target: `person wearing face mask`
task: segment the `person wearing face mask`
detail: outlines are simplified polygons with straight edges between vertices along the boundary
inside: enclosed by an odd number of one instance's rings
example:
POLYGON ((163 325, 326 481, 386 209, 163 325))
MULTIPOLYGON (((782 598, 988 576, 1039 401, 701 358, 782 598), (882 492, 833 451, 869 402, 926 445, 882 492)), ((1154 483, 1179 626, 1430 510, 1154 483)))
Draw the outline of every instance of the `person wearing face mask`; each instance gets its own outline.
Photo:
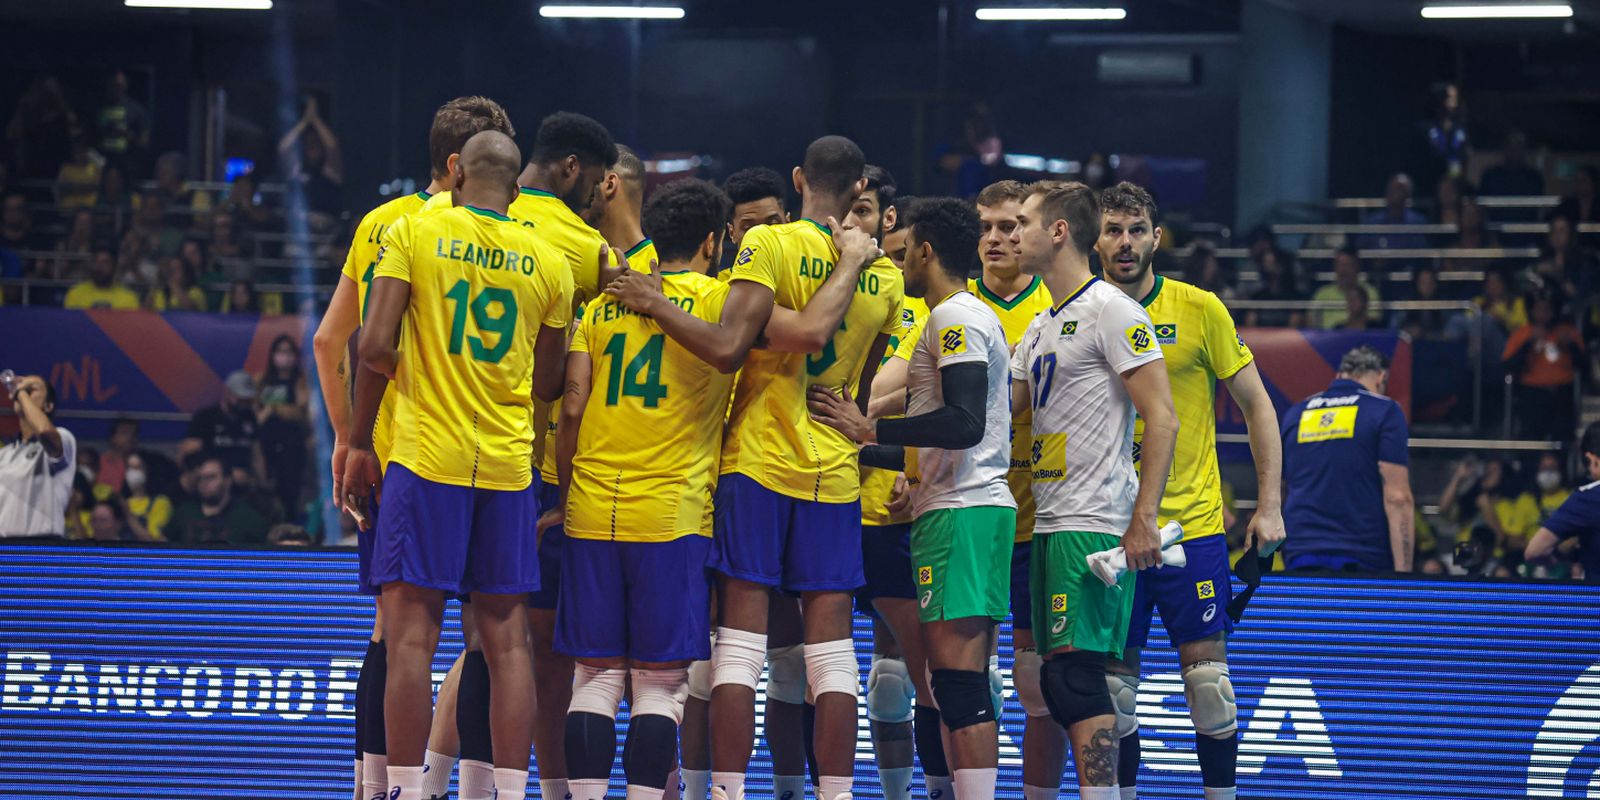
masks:
POLYGON ((1591 581, 1600 581, 1600 423, 1588 425, 1580 441, 1580 457, 1590 482, 1573 492, 1567 499, 1541 526, 1526 547, 1524 555, 1529 564, 1548 565, 1555 561, 1559 553, 1576 551, 1573 576, 1591 581))
POLYGON ((135 520, 148 531, 150 540, 165 540, 164 531, 173 516, 173 503, 165 494, 153 493, 145 459, 137 452, 132 452, 126 457, 122 493, 124 505, 130 520, 135 520))
POLYGON ((192 419, 185 439, 179 443, 178 455, 181 462, 202 451, 215 453, 222 459, 235 483, 248 484, 257 482, 265 473, 260 450, 260 421, 256 413, 257 401, 255 378, 243 370, 231 373, 225 382, 221 400, 218 404, 201 410, 192 419))
POLYGON ((66 429, 55 425, 51 418, 56 406, 55 390, 38 375, 14 377, 5 389, 20 426, 19 436, 0 445, 0 519, 0 537, 63 537, 66 529, 66 515, 73 488, 77 450, 75 437, 66 429))

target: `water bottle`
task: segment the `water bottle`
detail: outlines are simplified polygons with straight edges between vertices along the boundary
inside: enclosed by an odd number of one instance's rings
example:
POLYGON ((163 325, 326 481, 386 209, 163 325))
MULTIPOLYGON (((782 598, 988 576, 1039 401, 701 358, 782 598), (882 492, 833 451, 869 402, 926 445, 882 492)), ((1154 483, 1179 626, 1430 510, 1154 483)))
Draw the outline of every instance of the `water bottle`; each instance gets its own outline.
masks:
POLYGON ((14 371, 9 369, 0 370, 0 386, 3 386, 8 394, 14 393, 14 387, 17 377, 14 371))

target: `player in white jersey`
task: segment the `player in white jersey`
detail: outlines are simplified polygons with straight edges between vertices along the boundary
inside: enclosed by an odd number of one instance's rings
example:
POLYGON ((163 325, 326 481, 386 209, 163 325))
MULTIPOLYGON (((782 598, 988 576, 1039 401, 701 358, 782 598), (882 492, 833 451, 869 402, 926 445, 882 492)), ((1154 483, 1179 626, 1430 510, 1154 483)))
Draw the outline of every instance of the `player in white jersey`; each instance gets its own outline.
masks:
POLYGON ((1043 182, 1030 187, 1011 237, 1024 272, 1042 275, 1057 304, 1032 322, 1012 358, 1013 409, 1032 408, 1034 491, 1037 507, 1030 580, 1035 639, 1046 660, 1041 671, 1041 689, 1052 716, 1069 731, 1082 800, 1116 800, 1117 746, 1114 708, 1106 679, 1107 655, 1120 655, 1131 620, 1134 572, 1160 563, 1156 517, 1170 468, 1178 425, 1160 349, 1147 315, 1135 300, 1092 275, 1088 256, 1099 235, 1100 213, 1095 193, 1082 183, 1043 182), (1120 538, 1130 570, 1117 585, 1108 588, 1089 572, 1085 556, 1117 546, 1120 538), (1135 409, 1146 424, 1141 455, 1146 481, 1140 482, 1132 458, 1135 409))
POLYGON ((863 445, 862 462, 888 469, 906 468, 914 515, 910 547, 920 611, 920 635, 931 674, 931 687, 949 737, 956 795, 963 800, 993 800, 997 773, 998 726, 986 667, 996 625, 1009 613, 1009 583, 1016 505, 1007 483, 1010 412, 1006 398, 1008 346, 1003 328, 993 312, 967 290, 966 277, 977 264, 978 216, 971 204, 951 197, 918 201, 911 216, 905 270, 908 293, 928 299, 931 313, 915 346, 909 366, 907 417, 869 422, 852 400, 819 386, 809 390, 812 414, 863 445))

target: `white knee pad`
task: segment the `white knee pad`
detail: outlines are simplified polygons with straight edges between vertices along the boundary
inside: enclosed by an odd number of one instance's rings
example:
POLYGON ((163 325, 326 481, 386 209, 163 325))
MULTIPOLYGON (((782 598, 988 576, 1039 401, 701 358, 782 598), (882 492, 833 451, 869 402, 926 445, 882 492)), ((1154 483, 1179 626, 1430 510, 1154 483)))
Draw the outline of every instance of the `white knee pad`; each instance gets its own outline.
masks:
POLYGON ((1002 716, 1004 704, 1004 681, 999 668, 999 658, 997 654, 989 656, 987 675, 990 691, 991 703, 996 721, 1002 716))
POLYGON ((653 670, 634 669, 630 671, 632 682, 632 701, 630 708, 630 716, 657 715, 671 719, 675 725, 681 723, 688 692, 687 671, 684 667, 679 669, 653 670))
POLYGON ((803 646, 806 675, 814 695, 818 698, 827 693, 842 693, 854 697, 858 695, 860 684, 859 668, 854 649, 854 643, 850 638, 815 644, 807 644, 803 646))
POLYGON ((577 662, 574 668, 574 681, 572 697, 569 706, 569 712, 579 712, 590 713, 614 719, 623 697, 627 671, 623 669, 603 669, 577 662))
POLYGON ((1235 694, 1231 683, 1229 667, 1225 662, 1201 661, 1182 669, 1182 676, 1186 699, 1194 725, 1198 734, 1215 738, 1227 737, 1237 731, 1235 694))
POLYGON ((758 685, 766 654, 766 635, 729 628, 718 628, 716 643, 713 647, 711 687, 729 684, 743 686, 754 690, 758 685))
POLYGON ((798 705, 805 703, 807 696, 807 676, 802 644, 785 647, 772 649, 767 651, 769 670, 766 692, 767 699, 779 702, 798 705))
POLYGON ((687 669, 688 695, 702 701, 709 702, 711 694, 712 682, 712 666, 710 660, 694 661, 687 669))
POLYGON ((1115 713, 1114 733, 1119 740, 1138 730, 1137 705, 1137 690, 1139 682, 1138 677, 1108 672, 1106 678, 1115 713))
POLYGON ((869 719, 882 723, 905 723, 913 721, 915 690, 906 664, 902 659, 878 657, 874 659, 867 681, 866 704, 869 719))
POLYGON ((1050 712, 1043 694, 1040 674, 1043 662, 1042 658, 1033 647, 1017 651, 1013 665, 1013 683, 1021 705, 1028 717, 1048 717, 1050 712))

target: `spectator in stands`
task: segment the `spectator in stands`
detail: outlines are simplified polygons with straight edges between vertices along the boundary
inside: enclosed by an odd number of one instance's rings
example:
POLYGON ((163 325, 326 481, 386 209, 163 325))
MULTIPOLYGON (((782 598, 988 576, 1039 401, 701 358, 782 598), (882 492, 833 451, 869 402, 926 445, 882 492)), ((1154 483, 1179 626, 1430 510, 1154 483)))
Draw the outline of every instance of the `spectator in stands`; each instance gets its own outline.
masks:
POLYGON ((1566 215, 1557 214, 1550 217, 1547 236, 1540 246, 1540 258, 1534 269, 1533 277, 1537 283, 1548 289, 1560 292, 1562 297, 1570 299, 1578 298, 1580 282, 1593 281, 1591 276, 1594 266, 1588 253, 1582 249, 1575 234, 1575 221, 1566 215))
POLYGON ((127 459, 136 452, 138 445, 138 422, 130 418, 123 417, 115 420, 111 423, 106 450, 101 454, 97 475, 97 482, 104 485, 114 492, 121 492, 124 487, 124 479, 127 466, 127 459))
POLYGON ((262 313, 258 299, 258 295, 253 282, 247 279, 241 279, 231 283, 219 310, 224 313, 251 314, 257 314, 262 313))
POLYGON ((1600 423, 1588 425, 1579 442, 1579 455, 1590 482, 1578 489, 1546 520, 1525 549, 1525 559, 1532 564, 1548 564, 1554 560, 1566 541, 1575 541, 1577 566, 1573 575, 1591 581, 1600 581, 1600 423))
POLYGON ((186 158, 180 152, 167 152, 159 157, 156 164, 156 178, 157 186, 154 192, 161 195, 176 218, 185 222, 180 227, 197 227, 203 230, 209 227, 212 202, 209 194, 192 186, 185 181, 186 158))
POLYGON ((149 539, 160 540, 165 539, 164 531, 172 518, 174 508, 171 500, 167 495, 155 492, 151 485, 151 472, 143 455, 134 451, 127 457, 121 494, 128 516, 149 531, 149 539))
POLYGON ((1346 247, 1336 253, 1333 260, 1335 279, 1333 283, 1322 286, 1310 298, 1316 302, 1336 302, 1347 305, 1343 308, 1325 308, 1311 311, 1316 327, 1324 329, 1333 329, 1343 324, 1348 317, 1347 294, 1352 289, 1359 289, 1367 295, 1369 306, 1379 300, 1378 291, 1364 277, 1360 257, 1354 248, 1346 247))
POLYGON ((211 269, 213 264, 219 267, 242 258, 242 249, 237 233, 237 225, 233 214, 219 211, 213 214, 208 253, 207 272, 211 269))
POLYGON ((1502 268, 1486 271, 1482 294, 1473 301, 1484 310, 1485 315, 1496 323, 1502 332, 1507 335, 1512 331, 1527 324, 1528 317, 1526 303, 1523 297, 1513 291, 1514 281, 1509 271, 1502 268))
POLYGON ((88 279, 72 286, 65 296, 63 307, 70 309, 95 309, 136 310, 141 306, 138 295, 130 289, 115 282, 117 264, 115 256, 107 247, 96 247, 91 255, 88 270, 88 279))
POLYGON ((1388 360, 1371 346, 1360 346, 1342 356, 1337 376, 1328 389, 1292 407, 1282 419, 1283 473, 1286 489, 1285 524, 1295 534, 1283 545, 1288 568, 1411 572, 1415 550, 1414 527, 1415 507, 1409 481, 1408 429, 1404 413, 1396 402, 1384 396, 1388 374, 1388 360))
POLYGON ((56 408, 55 390, 38 375, 24 375, 13 379, 10 399, 12 410, 18 418, 19 436, 0 445, 0 498, 0 537, 62 537, 65 532, 65 514, 70 501, 77 457, 76 439, 66 428, 56 426, 52 418, 56 408))
POLYGON ((1370 303, 1367 293, 1361 287, 1354 287, 1345 290, 1346 314, 1345 320, 1337 326, 1339 330, 1354 331, 1365 331, 1377 325, 1377 321, 1372 318, 1369 311, 1370 303))
POLYGON ((1434 85, 1435 110, 1433 118, 1426 128, 1427 150, 1431 158, 1429 168, 1432 175, 1454 177, 1464 174, 1471 155, 1471 147, 1465 121, 1465 115, 1459 87, 1453 81, 1434 85))
POLYGON ((184 543, 223 542, 233 544, 264 544, 271 521, 253 504, 236 492, 228 457, 212 453, 202 458, 195 477, 196 496, 180 504, 175 511, 170 526, 170 540, 184 543))
POLYGON ((1536 516, 1537 524, 1541 524, 1562 505, 1571 494, 1564 472, 1563 460, 1556 452, 1545 452, 1539 459, 1534 477, 1534 486, 1528 495, 1531 499, 1536 516))
POLYGON ((90 530, 91 538, 97 541, 158 541, 159 537, 154 536, 139 518, 130 514, 121 495, 113 495, 95 501, 90 514, 90 530))
POLYGON ((1441 224, 1459 225, 1463 200, 1468 195, 1465 180, 1457 176, 1447 174, 1440 177, 1435 188, 1434 203, 1434 221, 1441 224))
MULTIPOLYGON (((1449 340, 1465 339, 1470 333, 1470 324, 1464 314, 1455 310, 1436 309, 1432 310, 1398 310, 1391 312, 1389 320, 1390 326, 1405 332, 1414 339, 1449 340)), ((1396 299, 1401 301, 1420 302, 1435 302, 1445 300, 1442 294, 1437 269, 1434 265, 1422 265, 1413 269, 1413 279, 1408 291, 1396 299)))
POLYGON ((109 77, 106 100, 97 111, 96 115, 99 137, 99 150, 110 161, 128 169, 136 165, 140 155, 148 145, 150 128, 146 109, 129 96, 127 75, 118 69, 109 77))
POLYGON ((1537 518, 1526 519, 1526 508, 1518 505, 1520 494, 1511 478, 1509 465, 1498 457, 1481 461, 1473 454, 1458 465, 1441 494, 1439 504, 1442 514, 1458 525, 1458 542, 1471 541, 1477 530, 1485 529, 1492 535, 1483 543, 1496 563, 1505 563, 1509 554, 1520 559, 1521 550, 1532 530, 1527 528, 1527 523, 1536 522, 1537 518))
POLYGON ((1233 274, 1218 257, 1215 245, 1208 241, 1197 241, 1194 246, 1184 268, 1185 277, 1199 287, 1216 295, 1225 301, 1238 297, 1233 274))
POLYGON ((15 149, 13 161, 20 177, 49 180, 54 178, 58 167, 68 157, 70 140, 78 127, 77 118, 56 77, 49 74, 38 74, 18 102, 16 110, 6 128, 6 136, 15 149))
MULTIPOLYGON (((1489 230, 1484 210, 1475 196, 1466 195, 1461 200, 1457 234, 1446 245, 1451 248, 1468 249, 1498 248, 1498 240, 1493 231, 1489 230)), ((1450 262, 1458 269, 1491 269, 1495 262, 1491 259, 1483 258, 1455 259, 1450 262)))
POLYGON ((1486 196, 1539 196, 1545 193, 1544 175, 1528 161, 1527 140, 1522 131, 1514 129, 1508 133, 1502 156, 1501 163, 1487 169, 1480 180, 1480 192, 1486 196))
POLYGON ((184 232, 171 224, 167 214, 167 202, 163 196, 158 193, 150 193, 139 196, 134 228, 147 240, 149 251, 157 257, 166 257, 177 254, 184 237, 184 232))
POLYGON ((152 253, 149 240, 137 230, 130 229, 124 235, 118 246, 116 273, 121 284, 142 292, 157 282, 160 274, 160 267, 152 253))
POLYGON ((1502 356, 1508 372, 1516 379, 1515 412, 1522 435, 1528 438, 1563 440, 1571 436, 1574 427, 1573 388, 1578 364, 1582 363, 1583 346, 1576 327, 1569 321, 1558 316, 1556 302, 1549 292, 1541 292, 1535 296, 1531 305, 1529 322, 1511 332, 1502 356))
POLYGON ((246 485, 256 483, 263 472, 260 466, 259 421, 256 411, 257 396, 254 378, 247 372, 240 370, 229 375, 225 382, 222 402, 194 414, 186 437, 179 445, 179 457, 185 459, 197 453, 205 452, 222 459, 230 471, 231 482, 246 485))
POLYGON ((273 212, 262 203, 259 196, 254 175, 248 172, 239 175, 235 178, 219 210, 228 212, 241 229, 251 231, 264 230, 271 227, 274 217, 273 212))
POLYGON ((88 142, 81 135, 72 141, 70 158, 63 163, 57 173, 54 188, 57 209, 64 214, 77 209, 92 208, 96 203, 100 177, 100 165, 95 154, 91 152, 88 142))
POLYGON ((159 282, 146 293, 143 307, 157 312, 174 311, 207 311, 206 293, 195 283, 193 272, 183 258, 176 256, 163 261, 159 282))
POLYGON ((203 242, 195 238, 188 238, 181 244, 178 256, 191 276, 197 283, 217 281, 222 275, 209 255, 207 248, 203 242))
POLYGON ((309 397, 301 361, 301 350, 294 338, 284 333, 272 342, 269 364, 258 380, 258 406, 259 439, 269 482, 277 491, 277 498, 283 508, 289 510, 300 508, 301 489, 304 480, 310 430, 309 397))
MULTIPOLYGON (((1391 176, 1387 185, 1384 208, 1365 216, 1361 222, 1368 225, 1420 225, 1428 223, 1424 216, 1410 207, 1413 194, 1413 186, 1411 178, 1402 172, 1391 176)), ((1359 235, 1360 247, 1364 249, 1416 249, 1428 247, 1428 241, 1425 235, 1413 233, 1390 233, 1385 232, 1359 235)))
POLYGON ((95 502, 92 485, 80 476, 75 474, 72 476, 70 492, 66 507, 64 523, 64 537, 68 539, 86 539, 92 536, 90 524, 90 510, 95 502))
POLYGON ((59 280, 77 276, 86 273, 86 263, 93 250, 93 244, 97 240, 94 214, 91 210, 81 209, 73 214, 67 236, 63 237, 53 248, 54 256, 40 272, 40 277, 59 280))
POLYGON ((343 209, 341 193, 343 179, 341 151, 337 138, 321 117, 319 100, 314 96, 307 96, 302 117, 279 142, 279 152, 290 166, 288 181, 300 187, 315 230, 325 230, 343 209))
MULTIPOLYGON (((1250 250, 1250 263, 1260 276, 1261 286, 1249 297, 1253 300, 1290 301, 1305 301, 1306 296, 1300 285, 1294 257, 1276 246, 1269 228, 1261 226, 1251 233, 1250 250)), ((1306 326, 1306 315, 1303 310, 1273 309, 1258 310, 1252 309, 1246 313, 1245 326, 1285 327, 1302 328, 1306 326)))
POLYGON ((1553 216, 1564 216, 1577 223, 1600 223, 1600 203, 1597 203, 1597 185, 1600 185, 1600 168, 1592 164, 1586 164, 1579 167, 1575 178, 1573 194, 1566 196, 1553 212, 1553 216))
POLYGON ((31 251, 44 251, 50 247, 49 238, 42 232, 35 229, 31 212, 27 208, 26 198, 19 192, 4 194, 3 208, 0 212, 0 278, 20 278, 31 258, 25 254, 31 251))
POLYGON ((131 212, 133 205, 133 196, 128 188, 125 167, 116 163, 107 163, 101 171, 99 190, 96 199, 95 207, 100 210, 125 214, 131 212))

